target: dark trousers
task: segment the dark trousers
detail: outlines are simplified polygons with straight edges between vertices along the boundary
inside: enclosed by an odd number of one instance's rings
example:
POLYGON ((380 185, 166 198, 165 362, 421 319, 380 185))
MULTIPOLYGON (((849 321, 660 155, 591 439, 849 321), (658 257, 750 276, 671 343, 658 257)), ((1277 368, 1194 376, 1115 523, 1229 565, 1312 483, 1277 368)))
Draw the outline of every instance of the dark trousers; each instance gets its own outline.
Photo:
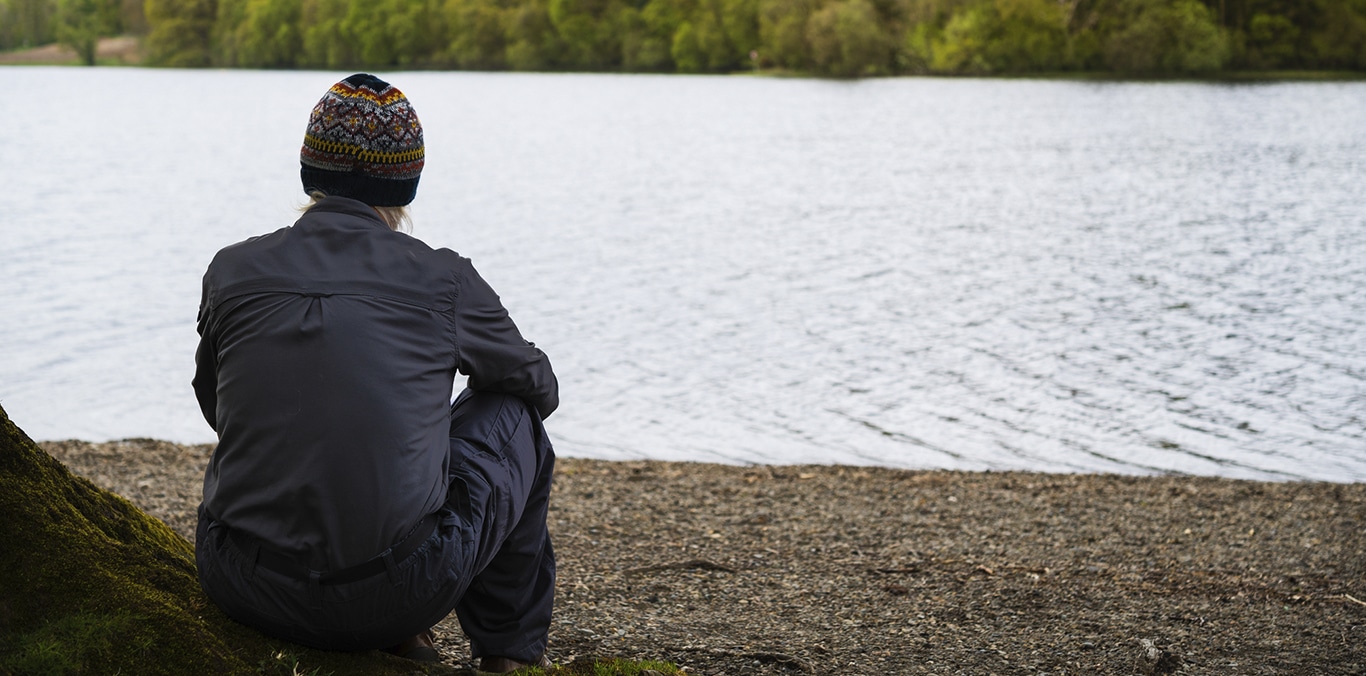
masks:
POLYGON ((464 391, 451 408, 449 494, 435 532, 414 553, 371 578, 337 585, 285 575, 257 565, 257 556, 232 542, 225 527, 201 510, 195 549, 200 581, 207 595, 232 618, 279 638, 322 649, 366 650, 395 644, 436 624, 454 609, 469 640, 474 658, 492 654, 532 663, 545 652, 554 592, 555 560, 546 522, 555 454, 537 414, 516 397, 464 391))

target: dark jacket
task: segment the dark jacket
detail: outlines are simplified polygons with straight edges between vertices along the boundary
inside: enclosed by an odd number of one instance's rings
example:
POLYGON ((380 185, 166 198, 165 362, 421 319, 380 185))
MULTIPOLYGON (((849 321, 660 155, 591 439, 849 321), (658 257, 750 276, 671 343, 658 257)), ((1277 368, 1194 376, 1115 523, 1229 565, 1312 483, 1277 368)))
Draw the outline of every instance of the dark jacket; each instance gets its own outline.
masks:
POLYGON ((450 397, 456 369, 468 376, 469 389, 516 395, 547 417, 558 405, 557 381, 546 355, 523 338, 496 295, 465 258, 389 229, 369 205, 332 196, 320 202, 290 227, 227 247, 216 255, 204 277, 198 329, 201 336, 193 385, 203 413, 220 440, 204 478, 204 508, 214 518, 277 549, 307 558, 318 569, 342 569, 376 556, 446 501, 450 397))

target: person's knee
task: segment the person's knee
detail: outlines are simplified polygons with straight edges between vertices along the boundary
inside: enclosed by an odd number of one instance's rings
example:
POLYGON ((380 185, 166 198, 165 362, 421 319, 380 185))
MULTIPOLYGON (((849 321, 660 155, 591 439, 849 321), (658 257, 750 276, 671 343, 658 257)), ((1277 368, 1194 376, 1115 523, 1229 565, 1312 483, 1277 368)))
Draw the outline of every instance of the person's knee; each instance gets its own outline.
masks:
POLYGON ((466 391, 460 396, 452 407, 450 434, 452 440, 459 439, 499 455, 508 444, 521 445, 531 444, 534 411, 518 397, 503 394, 466 391))
POLYGON ((513 395, 491 392, 484 392, 464 389, 452 404, 451 409, 453 418, 459 413, 468 416, 495 416, 512 414, 523 415, 530 411, 530 407, 521 399, 513 395))

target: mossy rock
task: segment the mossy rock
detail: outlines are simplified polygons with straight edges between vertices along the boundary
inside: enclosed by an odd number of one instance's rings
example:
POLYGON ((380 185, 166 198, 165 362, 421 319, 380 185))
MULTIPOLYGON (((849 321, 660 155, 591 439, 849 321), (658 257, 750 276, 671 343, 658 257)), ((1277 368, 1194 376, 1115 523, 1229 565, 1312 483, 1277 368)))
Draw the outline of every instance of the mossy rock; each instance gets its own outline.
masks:
POLYGON ((42 450, 0 410, 0 674, 259 674, 264 673, 373 674, 460 673, 450 667, 422 665, 377 652, 343 653, 317 651, 274 640, 227 618, 205 596, 198 585, 191 543, 125 500, 73 474, 42 450))

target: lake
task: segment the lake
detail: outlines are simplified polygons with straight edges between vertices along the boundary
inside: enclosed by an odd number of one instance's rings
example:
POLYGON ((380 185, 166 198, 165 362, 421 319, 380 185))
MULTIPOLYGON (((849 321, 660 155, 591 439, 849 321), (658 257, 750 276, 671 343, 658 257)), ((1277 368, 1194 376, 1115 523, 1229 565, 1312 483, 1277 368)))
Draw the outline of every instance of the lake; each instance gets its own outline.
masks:
MULTIPOLYGON (((548 351, 561 378, 563 406, 547 423, 561 455, 748 463, 837 463, 923 468, 1194 474, 1261 479, 1366 480, 1366 83, 1203 84, 911 78, 846 82, 773 78, 418 72, 381 74, 408 94, 424 124, 429 157, 413 211, 417 238, 468 255, 501 296, 526 336, 548 351)), ((217 248, 291 224, 302 201, 296 159, 309 109, 341 73, 0 67, 0 228, 0 405, 36 439, 153 437, 185 442, 213 441, 190 390, 201 274, 217 248)))

